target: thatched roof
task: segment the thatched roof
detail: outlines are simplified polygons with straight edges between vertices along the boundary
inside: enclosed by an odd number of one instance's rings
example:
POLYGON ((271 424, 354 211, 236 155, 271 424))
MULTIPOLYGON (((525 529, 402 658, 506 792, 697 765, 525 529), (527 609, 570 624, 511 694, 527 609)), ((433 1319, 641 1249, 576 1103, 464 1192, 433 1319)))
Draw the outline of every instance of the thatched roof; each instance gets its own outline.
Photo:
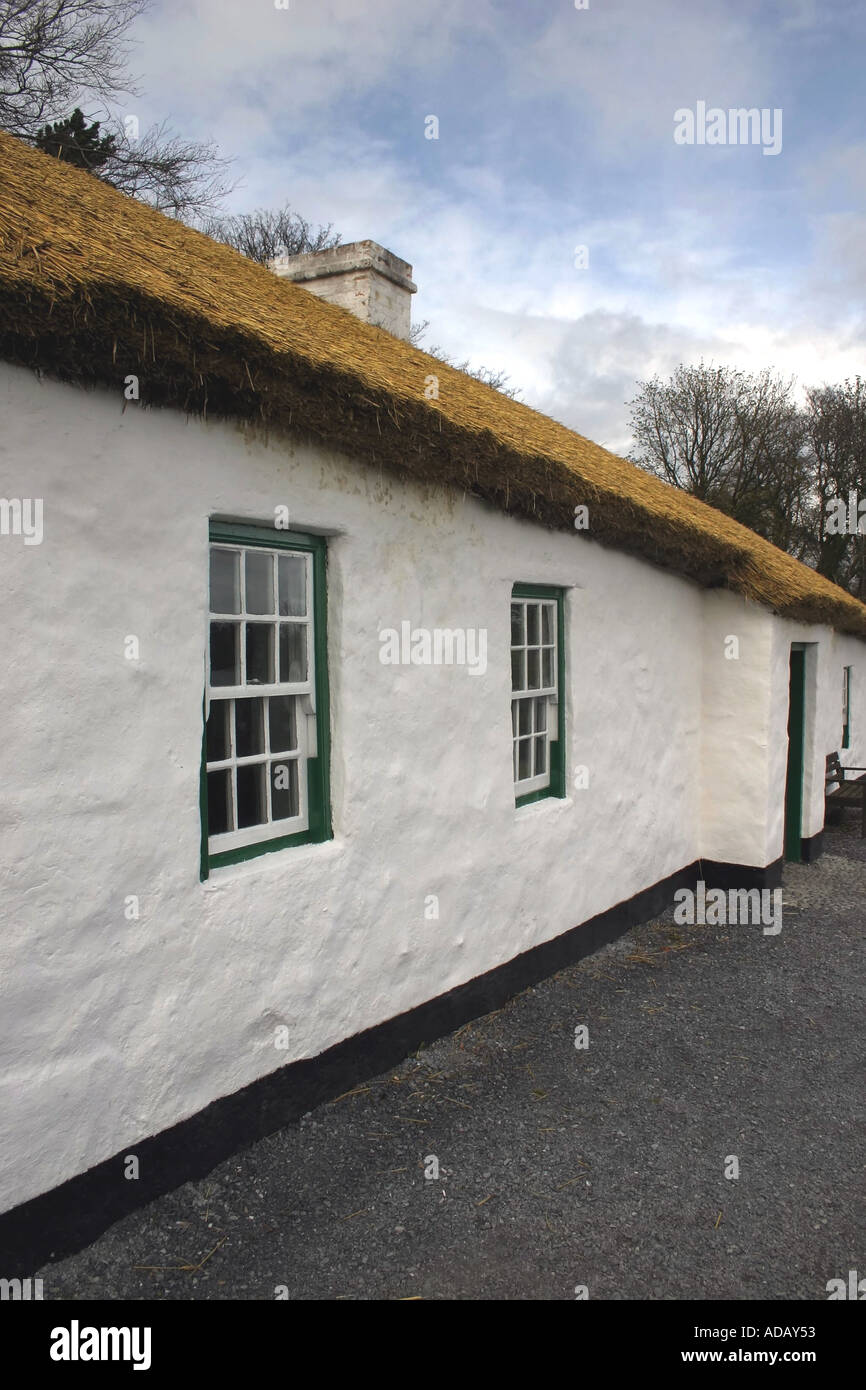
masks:
POLYGON ((376 467, 460 489, 548 527, 564 529, 636 554, 707 586, 725 586, 790 618, 826 623, 866 639, 866 606, 727 517, 549 419, 188 228, 98 181, 0 132, 0 357, 82 384, 106 384, 121 393, 126 374, 139 375, 143 402, 263 422, 275 429, 302 431, 376 467), (574 531, 574 508, 589 506, 589 533, 574 531), (439 399, 425 399, 425 380, 438 377, 439 399))

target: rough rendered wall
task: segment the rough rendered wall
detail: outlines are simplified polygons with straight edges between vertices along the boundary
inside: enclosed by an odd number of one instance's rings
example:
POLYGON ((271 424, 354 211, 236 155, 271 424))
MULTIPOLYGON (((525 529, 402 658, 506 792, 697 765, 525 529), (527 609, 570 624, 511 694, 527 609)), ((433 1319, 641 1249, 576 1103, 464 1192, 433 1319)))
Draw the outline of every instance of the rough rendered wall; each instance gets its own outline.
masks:
POLYGON ((787 760, 787 726, 790 648, 793 641, 806 644, 806 721, 803 820, 802 836, 808 839, 820 832, 824 824, 826 755, 838 751, 843 765, 866 766, 866 644, 823 628, 775 620, 771 674, 775 792, 768 805, 768 843, 773 859, 782 853, 784 826, 784 790, 787 760), (842 670, 845 665, 853 666, 851 726, 851 748, 842 750, 842 670))
POLYGON ((698 855, 702 593, 691 585, 578 536, 550 533, 471 501, 403 483, 307 444, 257 440, 229 426, 140 409, 104 392, 85 393, 2 366, 0 373, 0 464, 8 493, 44 499, 44 542, 0 541, 0 589, 4 596, 2 845, 4 929, 0 937, 0 1210, 27 1199, 294 1059, 305 1057, 458 985, 587 919, 693 861, 698 855), (333 842, 272 852, 199 881, 199 774, 209 515, 268 521, 284 503, 296 528, 336 532, 329 544, 329 665, 331 680, 333 842), (580 763, 590 770, 590 788, 514 810, 510 710, 509 599, 514 581, 566 585, 568 779, 580 763), (378 633, 405 620, 417 626, 486 628, 489 666, 482 677, 457 667, 382 666, 378 633), (124 660, 124 637, 133 633, 142 644, 139 662, 124 660), (274 1029, 289 1025, 291 1049, 275 1051, 274 1029), (439 895, 439 920, 424 920, 425 896, 439 895), (140 896, 140 920, 124 919, 127 896, 140 896))
POLYGON ((770 698, 767 681, 775 619, 766 610, 726 591, 710 590, 703 595, 702 675, 701 854, 707 860, 763 867, 776 856, 768 855, 766 818, 770 772, 770 698))
POLYGON ((824 823, 825 758, 828 753, 839 750, 843 764, 866 766, 866 644, 823 627, 804 625, 784 620, 728 592, 710 591, 704 595, 701 855, 706 859, 763 867, 783 855, 788 742, 789 670, 791 643, 806 645, 806 694, 802 838, 809 839, 820 832, 824 823), (853 666, 851 748, 842 751, 842 667, 853 666), (738 638, 739 656, 734 660, 725 656, 727 638, 738 638))

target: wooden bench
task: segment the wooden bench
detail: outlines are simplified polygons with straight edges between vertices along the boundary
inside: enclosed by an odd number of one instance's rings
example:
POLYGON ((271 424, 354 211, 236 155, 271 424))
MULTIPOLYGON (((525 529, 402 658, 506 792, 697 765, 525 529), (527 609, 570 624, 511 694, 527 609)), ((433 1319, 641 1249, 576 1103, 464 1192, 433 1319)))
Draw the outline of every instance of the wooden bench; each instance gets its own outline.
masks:
POLYGON ((861 837, 866 839, 866 768, 850 767, 842 767, 838 753, 834 752, 826 757, 825 801, 828 806, 862 805, 861 837), (846 780, 846 774, 857 773, 863 774, 850 780, 846 780), (829 788, 835 784, 835 790, 829 788))

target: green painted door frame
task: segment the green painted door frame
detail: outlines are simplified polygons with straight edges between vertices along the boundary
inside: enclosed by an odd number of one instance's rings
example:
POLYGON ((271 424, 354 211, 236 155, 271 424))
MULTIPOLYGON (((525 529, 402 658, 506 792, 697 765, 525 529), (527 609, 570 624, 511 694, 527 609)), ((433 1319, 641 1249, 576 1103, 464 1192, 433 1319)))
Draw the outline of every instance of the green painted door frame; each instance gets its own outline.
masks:
POLYGON ((806 669, 804 648, 791 648, 790 659, 788 738, 788 749, 785 803, 784 858, 790 862, 802 862, 802 827, 805 737, 806 669))

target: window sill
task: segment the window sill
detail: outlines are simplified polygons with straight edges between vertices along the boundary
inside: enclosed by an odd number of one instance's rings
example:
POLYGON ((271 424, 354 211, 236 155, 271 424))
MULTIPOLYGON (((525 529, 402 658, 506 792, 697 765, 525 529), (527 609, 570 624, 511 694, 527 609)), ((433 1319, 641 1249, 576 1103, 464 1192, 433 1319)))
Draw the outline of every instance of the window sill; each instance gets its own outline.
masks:
POLYGON ((286 846, 233 863, 210 866, 207 878, 201 881, 201 887, 206 891, 220 888, 232 882, 253 877, 285 876, 324 859, 334 858, 343 853, 345 842, 332 837, 324 840, 307 841, 300 844, 286 846))
POLYGON ((558 808, 563 812, 573 807, 574 803, 573 798, 569 796, 561 797, 553 794, 514 808, 516 820, 522 819, 541 814, 550 814, 558 808))

